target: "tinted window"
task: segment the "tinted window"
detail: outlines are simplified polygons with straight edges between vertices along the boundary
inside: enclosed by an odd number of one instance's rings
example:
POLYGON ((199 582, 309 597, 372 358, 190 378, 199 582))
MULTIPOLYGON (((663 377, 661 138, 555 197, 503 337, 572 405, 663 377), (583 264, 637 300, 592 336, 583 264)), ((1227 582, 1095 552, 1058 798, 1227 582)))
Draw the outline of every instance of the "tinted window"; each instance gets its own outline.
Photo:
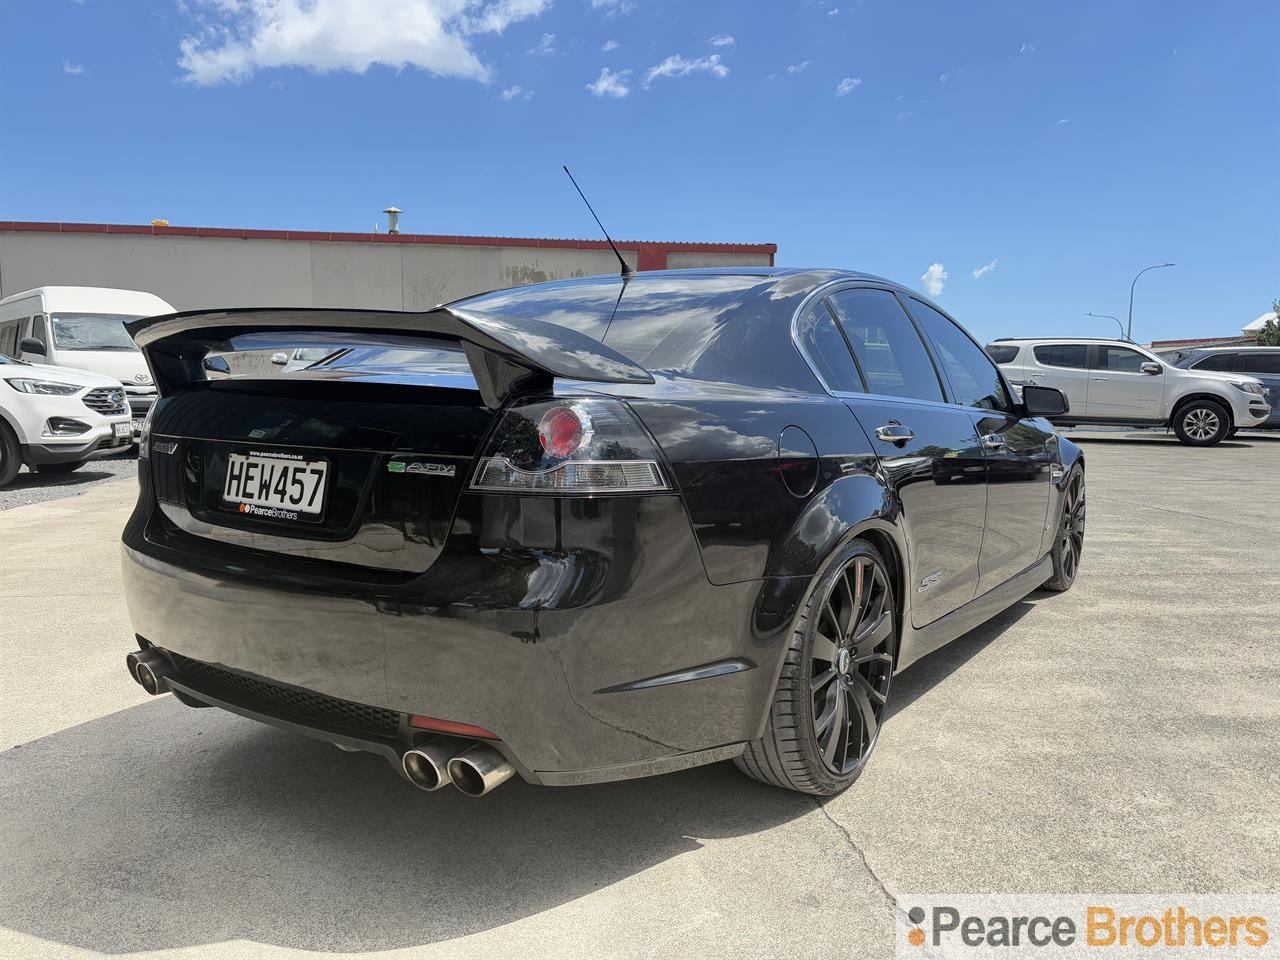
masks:
POLYGON ((11 320, 0 323, 0 354, 12 357, 17 355, 17 346, 19 338, 20 320, 11 320))
POLYGON ((989 345, 985 348, 987 353, 996 364, 1005 364, 1011 362, 1018 354, 1020 348, 1016 346, 998 345, 989 345))
POLYGON ((1125 372, 1140 372, 1141 363, 1151 362, 1148 357, 1126 348, 1107 345, 1099 347, 1097 368, 1125 372))
POLYGON ((1280 353, 1260 353, 1256 354, 1248 353, 1241 355, 1242 363, 1240 368, 1242 372, 1262 374, 1280 375, 1280 353))
POLYGON ((1192 369, 1212 371, 1232 371, 1236 354, 1224 353, 1210 355, 1192 365, 1192 369))
POLYGON ((1004 411, 1011 409, 1002 381, 992 360, 953 321, 922 302, 909 298, 905 301, 909 310, 930 339, 952 389, 952 402, 962 405, 1004 411))
POLYGON ((31 329, 31 336, 42 344, 47 346, 47 339, 45 327, 45 318, 41 315, 36 315, 33 319, 31 329))
POLYGON ((1053 344, 1034 347, 1034 354, 1037 361, 1043 365, 1083 369, 1087 368, 1087 346, 1078 344, 1053 344))
POLYGON ((892 293, 875 289, 857 289, 840 292, 831 297, 832 304, 861 367, 870 393, 937 401, 944 400, 936 372, 916 329, 892 293))
POLYGON ((863 390, 862 383, 844 337, 836 327, 835 321, 826 305, 820 303, 801 320, 798 326, 798 333, 804 350, 829 388, 836 391, 859 392, 863 390))

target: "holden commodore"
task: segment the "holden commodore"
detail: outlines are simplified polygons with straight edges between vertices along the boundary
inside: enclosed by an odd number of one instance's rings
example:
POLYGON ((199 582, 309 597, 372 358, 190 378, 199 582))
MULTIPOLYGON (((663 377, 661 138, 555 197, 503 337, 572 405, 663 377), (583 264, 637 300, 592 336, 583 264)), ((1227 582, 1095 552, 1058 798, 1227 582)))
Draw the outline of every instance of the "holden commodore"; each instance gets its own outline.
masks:
POLYGON ((731 758, 751 778, 805 793, 828 796, 847 788, 865 768, 886 717, 894 673, 1039 588, 1067 590, 1078 575, 1085 525, 1084 457, 1043 418, 1067 412, 1059 390, 1027 385, 1018 399, 980 345, 934 304, 895 283, 848 271, 765 268, 659 272, 546 283, 472 297, 424 312, 317 309, 240 309, 179 313, 129 323, 161 390, 142 439, 139 500, 123 534, 124 584, 137 642, 127 666, 144 688, 385 757, 414 786, 483 795, 515 775, 533 784, 573 785, 640 777, 731 758), (276 376, 227 376, 227 351, 273 351, 330 347, 318 365, 276 376))

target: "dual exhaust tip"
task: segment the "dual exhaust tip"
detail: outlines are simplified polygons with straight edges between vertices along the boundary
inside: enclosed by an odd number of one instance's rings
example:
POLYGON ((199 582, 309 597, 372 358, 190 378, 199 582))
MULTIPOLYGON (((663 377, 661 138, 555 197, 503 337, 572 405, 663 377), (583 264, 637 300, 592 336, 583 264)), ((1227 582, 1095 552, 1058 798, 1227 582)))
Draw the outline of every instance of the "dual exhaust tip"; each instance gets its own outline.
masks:
MULTIPOLYGON (((475 797, 484 796, 512 777, 516 771, 500 752, 487 744, 474 744, 459 753, 457 740, 441 738, 409 750, 402 755, 401 764, 405 776, 415 786, 426 791, 433 791, 452 784, 465 794, 475 797)), ((130 675, 152 696, 168 692, 166 678, 172 670, 167 658, 154 648, 130 652, 125 659, 130 675)))
POLYGON ((497 749, 484 744, 476 744, 458 754, 456 741, 439 739, 407 751, 402 755, 402 769, 407 779, 421 790, 434 791, 451 783, 464 794, 474 797, 484 796, 513 776, 516 771, 497 749))

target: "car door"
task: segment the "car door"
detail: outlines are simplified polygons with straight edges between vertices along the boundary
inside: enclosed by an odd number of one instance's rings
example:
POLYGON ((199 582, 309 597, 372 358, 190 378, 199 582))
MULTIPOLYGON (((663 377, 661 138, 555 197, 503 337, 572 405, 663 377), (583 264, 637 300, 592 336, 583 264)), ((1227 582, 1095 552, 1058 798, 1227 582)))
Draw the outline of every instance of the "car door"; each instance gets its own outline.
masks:
POLYGON ((827 300, 855 356, 865 392, 839 394, 864 428, 879 458, 883 476, 898 500, 909 553, 906 589, 910 592, 912 625, 920 627, 958 608, 975 596, 978 579, 978 564, 986 513, 986 464, 972 418, 963 409, 947 403, 941 381, 919 331, 892 291, 867 285, 840 289, 827 300))
POLYGON ((992 360, 960 326, 936 309, 916 298, 906 297, 904 303, 926 335, 947 384, 950 401, 967 409, 984 449, 987 471, 985 530, 980 551, 977 593, 982 594, 1006 581, 1037 561, 1044 551, 1051 495, 1051 467, 1058 459, 1058 438, 1046 422, 1023 417, 992 360))
POLYGON ((1153 358, 1132 348, 1111 344, 1100 344, 1092 346, 1087 404, 1087 413, 1092 418, 1108 418, 1134 420, 1160 420, 1165 379, 1163 363, 1157 364, 1160 372, 1153 374, 1142 371, 1142 365, 1155 362, 1153 358))
POLYGON ((1058 388, 1065 394, 1069 403, 1069 414, 1083 416, 1087 414, 1087 398, 1089 385, 1088 354, 1088 345, 1076 343, 1052 343, 1034 345, 1025 361, 1023 380, 1036 384, 1058 388))

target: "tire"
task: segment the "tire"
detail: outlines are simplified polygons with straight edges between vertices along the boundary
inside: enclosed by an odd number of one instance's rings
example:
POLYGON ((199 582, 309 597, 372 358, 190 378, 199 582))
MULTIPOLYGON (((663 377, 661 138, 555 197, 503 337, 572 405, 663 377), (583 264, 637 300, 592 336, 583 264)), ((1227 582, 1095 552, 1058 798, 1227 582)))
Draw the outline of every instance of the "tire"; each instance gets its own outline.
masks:
POLYGON ((1084 543, 1084 532, 1086 516, 1085 502, 1085 481, 1083 468, 1075 466, 1066 482, 1063 504, 1053 546, 1050 551, 1053 568, 1053 576, 1043 585, 1043 589, 1054 592, 1063 592, 1071 588, 1078 574, 1084 543))
POLYGON ((1240 428, 1233 426, 1228 432, 1225 439, 1230 439, 1235 437, 1239 431, 1240 428))
POLYGON ((6 487, 14 480, 22 465, 20 446, 14 433, 7 423, 0 421, 0 488, 6 487))
POLYGON ((823 572, 793 631, 762 738, 749 742, 743 754, 734 761, 741 771, 760 782, 815 796, 831 796, 848 788, 860 776, 875 746, 885 716, 896 653, 898 629, 892 579, 881 555, 868 541, 857 539, 843 547, 823 572))
POLYGON ((1221 403, 1210 400, 1193 400, 1178 408, 1173 419, 1174 431, 1180 441, 1191 446, 1210 446, 1215 445, 1225 439, 1232 427, 1229 411, 1221 403))
POLYGON ((41 464, 36 466, 36 472, 43 474, 67 474, 75 471, 84 465, 87 461, 86 460, 68 462, 41 464))

